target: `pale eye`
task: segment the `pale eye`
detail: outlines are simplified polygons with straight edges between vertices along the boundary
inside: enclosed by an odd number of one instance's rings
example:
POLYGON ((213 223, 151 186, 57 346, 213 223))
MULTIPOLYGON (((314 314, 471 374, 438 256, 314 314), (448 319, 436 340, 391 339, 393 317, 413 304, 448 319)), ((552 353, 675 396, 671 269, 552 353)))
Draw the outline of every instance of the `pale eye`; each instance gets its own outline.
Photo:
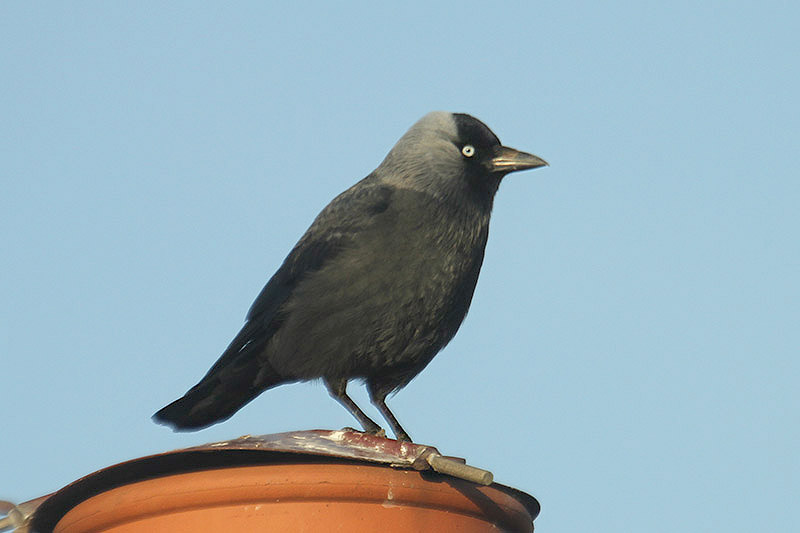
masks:
POLYGON ((471 157, 473 156, 475 152, 475 148, 471 145, 465 145, 462 149, 462 154, 466 157, 471 157))

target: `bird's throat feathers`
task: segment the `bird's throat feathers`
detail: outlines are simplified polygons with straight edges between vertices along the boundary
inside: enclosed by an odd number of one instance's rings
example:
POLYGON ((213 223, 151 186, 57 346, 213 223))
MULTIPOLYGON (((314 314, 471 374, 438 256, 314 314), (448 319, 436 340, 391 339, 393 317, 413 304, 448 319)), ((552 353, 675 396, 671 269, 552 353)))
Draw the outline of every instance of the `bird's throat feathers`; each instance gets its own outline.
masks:
POLYGON ((451 206, 470 216, 489 216, 492 210, 494 197, 500 181, 474 179, 470 176, 459 173, 458 178, 453 178, 454 173, 441 172, 432 165, 428 166, 421 161, 416 161, 412 164, 407 166, 401 177, 397 173, 387 174, 381 173, 379 167, 374 174, 377 180, 398 189, 405 189, 421 193, 432 198, 439 204, 451 206))

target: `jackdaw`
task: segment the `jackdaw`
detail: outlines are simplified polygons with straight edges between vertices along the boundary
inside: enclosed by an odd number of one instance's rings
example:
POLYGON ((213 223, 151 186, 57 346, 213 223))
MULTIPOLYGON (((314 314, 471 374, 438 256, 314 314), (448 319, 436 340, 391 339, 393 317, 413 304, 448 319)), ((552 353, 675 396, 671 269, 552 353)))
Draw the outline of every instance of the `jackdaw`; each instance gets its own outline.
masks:
POLYGON ((325 207, 260 293, 248 313, 243 328, 204 377, 182 397, 155 413, 154 420, 180 430, 196 430, 227 419, 265 390, 286 383, 322 378, 330 394, 358 420, 367 432, 381 434, 381 428, 360 409, 345 391, 349 380, 357 378, 365 382, 372 402, 386 419, 398 440, 411 440, 385 403, 386 395, 407 385, 454 336, 468 311, 483 260, 494 196, 503 177, 508 173, 548 165, 542 158, 501 145, 497 136, 483 123, 467 114, 431 112, 414 124, 372 173, 341 194, 325 207))

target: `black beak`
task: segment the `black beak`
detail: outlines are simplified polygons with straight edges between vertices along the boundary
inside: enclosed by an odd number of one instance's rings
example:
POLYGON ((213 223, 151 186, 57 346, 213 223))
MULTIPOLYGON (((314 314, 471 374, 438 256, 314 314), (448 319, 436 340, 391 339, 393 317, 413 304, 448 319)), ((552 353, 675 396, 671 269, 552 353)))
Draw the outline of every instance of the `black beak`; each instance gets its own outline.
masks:
POLYGON ((508 147, 502 146, 498 146, 494 152, 494 156, 486 163, 491 172, 505 173, 536 168, 544 166, 549 166, 547 162, 537 156, 508 147))

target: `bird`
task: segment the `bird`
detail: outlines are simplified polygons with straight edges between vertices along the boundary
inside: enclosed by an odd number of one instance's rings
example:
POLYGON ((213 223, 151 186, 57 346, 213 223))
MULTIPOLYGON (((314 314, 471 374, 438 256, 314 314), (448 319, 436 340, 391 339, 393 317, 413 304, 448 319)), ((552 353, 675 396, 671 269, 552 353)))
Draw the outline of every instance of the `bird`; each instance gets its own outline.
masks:
POLYGON ((386 404, 386 397, 407 385, 456 334, 469 309, 483 261, 494 198, 502 179, 510 173, 549 165, 543 158, 502 145, 497 136, 481 121, 468 114, 436 111, 424 115, 401 137, 375 170, 336 197, 322 210, 254 300, 242 328, 206 375, 182 397, 153 414, 154 421, 180 431, 198 430, 227 419, 261 393, 282 384, 322 379, 330 395, 355 417, 367 433, 384 436, 386 432, 347 395, 348 382, 358 380, 365 384, 371 401, 389 425, 398 441, 412 441, 386 404))

